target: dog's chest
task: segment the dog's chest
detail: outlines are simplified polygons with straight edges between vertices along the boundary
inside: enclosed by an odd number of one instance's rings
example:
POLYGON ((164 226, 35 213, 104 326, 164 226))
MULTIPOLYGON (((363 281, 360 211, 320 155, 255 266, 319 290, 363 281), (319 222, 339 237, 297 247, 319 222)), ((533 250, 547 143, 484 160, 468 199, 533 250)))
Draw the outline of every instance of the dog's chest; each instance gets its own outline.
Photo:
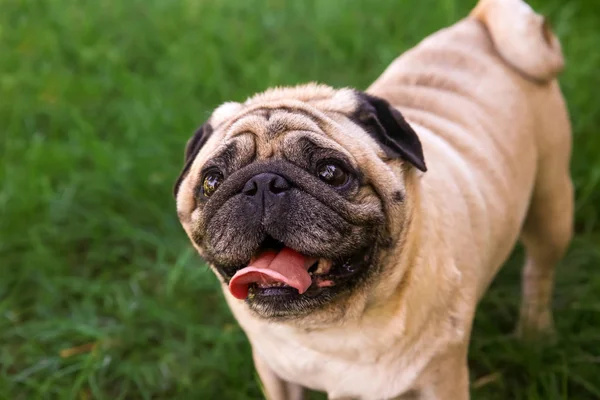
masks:
POLYGON ((285 329, 275 329, 271 326, 257 334, 250 333, 249 337, 255 349, 275 373, 287 381, 296 383, 309 388, 326 392, 332 399, 346 397, 359 398, 364 400, 393 398, 408 390, 422 368, 426 358, 412 353, 399 342, 382 343, 377 337, 370 336, 370 332, 352 332, 344 331, 321 333, 294 333, 285 329))

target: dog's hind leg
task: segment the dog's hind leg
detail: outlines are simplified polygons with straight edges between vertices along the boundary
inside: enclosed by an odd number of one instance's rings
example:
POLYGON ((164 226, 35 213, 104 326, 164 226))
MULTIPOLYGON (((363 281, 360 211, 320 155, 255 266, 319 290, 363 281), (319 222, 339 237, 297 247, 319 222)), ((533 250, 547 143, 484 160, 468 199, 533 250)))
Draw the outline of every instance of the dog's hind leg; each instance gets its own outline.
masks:
POLYGON ((554 283, 555 267, 563 256, 571 240, 573 231, 573 187, 569 171, 571 144, 571 128, 563 101, 557 83, 551 83, 545 96, 544 109, 545 117, 538 133, 539 156, 536 180, 527 216, 521 234, 521 239, 526 251, 526 261, 522 273, 522 299, 519 324, 516 332, 523 338, 533 338, 545 333, 552 333, 553 327, 551 305, 554 283))

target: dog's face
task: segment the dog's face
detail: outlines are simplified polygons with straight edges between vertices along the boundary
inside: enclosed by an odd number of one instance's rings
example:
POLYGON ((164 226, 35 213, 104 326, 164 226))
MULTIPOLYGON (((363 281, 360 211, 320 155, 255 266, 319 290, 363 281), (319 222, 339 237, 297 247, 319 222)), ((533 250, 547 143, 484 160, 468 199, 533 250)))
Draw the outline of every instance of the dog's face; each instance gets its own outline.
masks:
POLYGON ((420 140, 404 119, 383 100, 349 89, 335 90, 325 86, 309 85, 294 88, 270 90, 243 103, 228 103, 218 108, 189 141, 185 153, 185 166, 175 186, 179 219, 193 243, 234 297, 243 301, 259 317, 284 319, 299 318, 335 304, 342 307, 355 291, 368 291, 370 284, 384 269, 384 258, 403 222, 395 210, 402 209, 406 194, 403 178, 415 168, 426 170, 420 140))

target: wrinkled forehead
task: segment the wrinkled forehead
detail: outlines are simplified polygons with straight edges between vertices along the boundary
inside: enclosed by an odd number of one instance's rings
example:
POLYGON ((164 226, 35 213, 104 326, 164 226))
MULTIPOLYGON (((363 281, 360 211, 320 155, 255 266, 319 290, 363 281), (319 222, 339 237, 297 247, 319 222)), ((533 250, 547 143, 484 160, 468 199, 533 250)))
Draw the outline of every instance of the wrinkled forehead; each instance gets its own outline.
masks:
POLYGON ((291 112, 312 114, 323 117, 320 113, 342 113, 347 115, 353 112, 358 107, 358 99, 355 92, 351 89, 340 89, 336 90, 325 86, 309 85, 296 87, 272 89, 249 98, 246 102, 242 103, 229 102, 222 105, 215 110, 210 118, 213 126, 218 126, 235 123, 237 119, 241 118, 245 115, 262 110, 274 110, 279 109, 291 112))
POLYGON ((349 153, 341 143, 347 144, 349 138, 356 136, 356 126, 352 124, 350 118, 357 108, 357 98, 351 90, 337 90, 330 95, 301 100, 285 98, 264 98, 252 99, 243 104, 235 103, 227 103, 215 110, 211 119, 217 142, 216 146, 224 146, 234 144, 253 152, 255 158, 261 159, 276 156, 296 145, 300 141, 322 147, 334 149, 342 153, 349 153))
POLYGON ((332 124, 332 120, 316 109, 307 109, 304 105, 287 102, 289 104, 281 104, 279 103, 272 105, 267 104, 254 106, 240 115, 233 118, 228 121, 223 133, 223 137, 227 139, 235 137, 246 133, 250 133, 256 136, 258 140, 268 141, 278 138, 283 134, 290 131, 302 131, 318 133, 325 133, 332 124))

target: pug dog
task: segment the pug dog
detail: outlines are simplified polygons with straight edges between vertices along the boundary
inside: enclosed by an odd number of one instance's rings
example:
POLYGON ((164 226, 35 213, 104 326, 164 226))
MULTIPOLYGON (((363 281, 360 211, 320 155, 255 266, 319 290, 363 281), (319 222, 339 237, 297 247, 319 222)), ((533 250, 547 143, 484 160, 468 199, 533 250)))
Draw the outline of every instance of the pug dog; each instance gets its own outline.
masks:
POLYGON ((518 331, 526 338, 552 331, 551 303, 554 269, 571 240, 573 219, 573 188, 569 172, 571 129, 568 113, 556 78, 564 64, 560 44, 545 20, 521 0, 481 0, 467 18, 434 34, 396 59, 366 91, 312 84, 268 90, 241 103, 231 102, 220 105, 187 143, 184 166, 175 186, 178 218, 192 243, 221 281, 225 298, 251 344, 254 362, 268 400, 302 399, 305 388, 326 392, 330 399, 469 399, 467 352, 476 305, 519 239, 527 252, 522 277, 522 306, 518 331))

